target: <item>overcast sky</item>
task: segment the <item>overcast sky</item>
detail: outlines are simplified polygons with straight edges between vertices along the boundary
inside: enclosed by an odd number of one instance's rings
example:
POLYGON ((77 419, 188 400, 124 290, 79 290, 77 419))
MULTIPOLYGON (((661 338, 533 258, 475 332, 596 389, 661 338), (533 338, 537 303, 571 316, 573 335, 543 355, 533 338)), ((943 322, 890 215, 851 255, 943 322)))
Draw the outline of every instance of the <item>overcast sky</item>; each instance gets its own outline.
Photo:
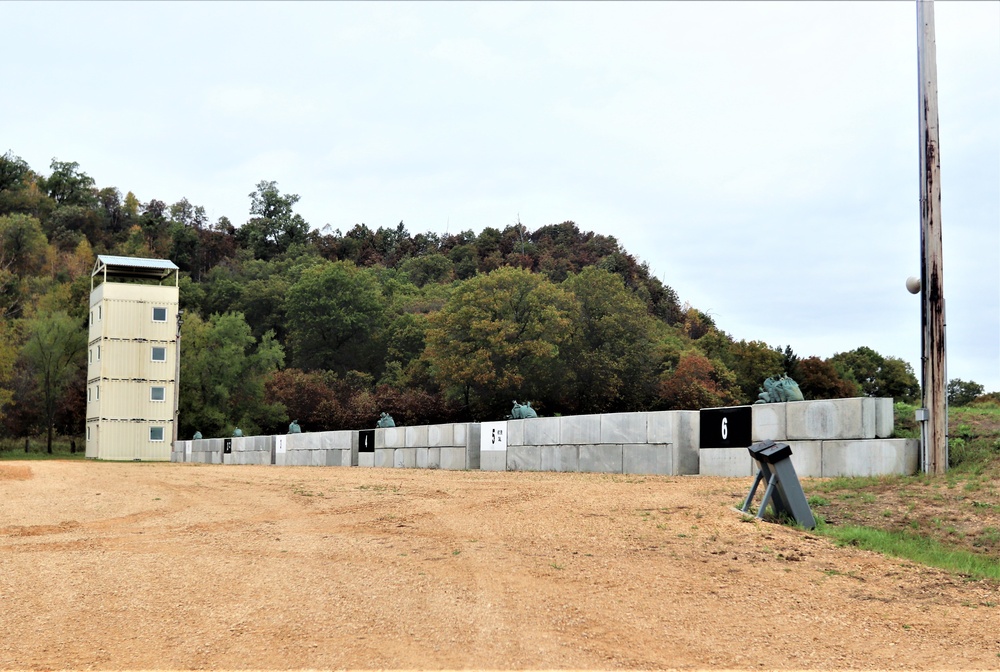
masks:
MULTIPOLYGON (((910 362, 920 377, 920 301, 903 288, 907 275, 919 275, 918 95, 915 2, 430 3, 2 3, 0 144, 46 175, 52 158, 77 162, 98 184, 173 203, 183 197, 238 225, 248 219, 249 194, 259 180, 276 180, 281 191, 302 196, 297 209, 313 227, 394 226, 403 220, 409 232, 454 232, 523 223, 531 229, 572 219, 583 230, 614 236, 685 300, 706 313, 735 338, 792 346, 799 355, 826 357, 864 345, 910 362)), ((942 199, 949 378, 971 379, 1000 391, 1000 2, 939 1, 935 4, 941 129, 942 199)))

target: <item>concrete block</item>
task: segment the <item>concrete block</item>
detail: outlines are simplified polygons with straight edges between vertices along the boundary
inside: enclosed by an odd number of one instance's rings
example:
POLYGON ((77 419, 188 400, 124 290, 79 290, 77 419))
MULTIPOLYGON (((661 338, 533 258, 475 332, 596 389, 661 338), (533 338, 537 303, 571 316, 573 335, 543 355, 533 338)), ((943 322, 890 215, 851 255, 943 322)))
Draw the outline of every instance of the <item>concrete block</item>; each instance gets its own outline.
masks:
POLYGON ((314 433, 298 433, 296 434, 290 434, 286 435, 286 450, 289 451, 308 450, 315 441, 314 437, 314 433))
POLYGON ((427 440, 425 445, 434 447, 464 445, 464 436, 461 444, 455 442, 455 424, 444 424, 442 425, 432 425, 427 427, 427 440))
POLYGON ((463 436, 463 442, 455 444, 460 446, 464 444, 466 451, 466 468, 470 470, 476 470, 480 469, 481 459, 481 443, 480 439, 481 425, 477 423, 469 425, 456 425, 456 428, 461 426, 462 430, 455 432, 456 442, 459 435, 463 436))
POLYGON ((337 466, 348 467, 355 466, 354 460, 356 459, 356 453, 353 453, 350 449, 340 450, 341 459, 341 463, 337 466))
MULTIPOLYGON (((524 445, 531 446, 552 445, 556 445, 560 443, 560 427, 562 418, 556 417, 549 418, 536 418, 524 420, 524 445)), ((512 445, 508 435, 508 448, 512 445)))
POLYGON ((327 466, 327 455, 328 451, 322 450, 309 450, 309 459, 308 466, 327 466))
POLYGON ((917 473, 919 439, 873 439, 871 440, 836 440, 823 442, 823 456, 822 473, 823 477, 852 476, 910 475, 917 473))
POLYGON ((404 428, 405 438, 405 448, 425 447, 429 445, 428 440, 428 426, 409 426, 404 428))
POLYGON ((409 468, 411 469, 416 467, 416 448, 400 448, 394 450, 393 463, 392 467, 399 468, 409 468))
POLYGON ((623 474, 651 474, 670 475, 674 472, 672 460, 673 452, 671 444, 623 444, 623 474))
POLYGON ((472 427, 478 428, 479 427, 478 423, 470 424, 462 424, 453 425, 453 445, 458 446, 467 445, 470 440, 469 433, 472 427))
POLYGON ((791 440, 826 440, 875 439, 876 411, 875 399, 867 398, 859 398, 790 402, 786 403, 786 439, 791 440))
POLYGON ((527 445, 529 446, 519 445, 513 446, 509 444, 506 452, 507 458, 507 470, 512 471, 539 471, 541 468, 541 451, 539 446, 527 445))
MULTIPOLYGON (((595 444, 601 443, 601 431, 602 415, 579 415, 577 416, 566 416, 558 418, 558 433, 552 436, 556 436, 556 442, 562 445, 572 445, 595 444)), ((544 441, 536 445, 548 445, 553 441, 544 441)), ((538 418, 543 421, 549 418, 538 418)))
POLYGON ((232 437, 231 442, 231 449, 232 453, 236 453, 243 452, 247 449, 246 445, 248 441, 251 437, 232 437))
POLYGON ((214 464, 222 464, 222 457, 223 453, 221 452, 213 452, 209 454, 210 460, 209 458, 209 463, 214 464))
POLYGON ((405 447, 405 428, 399 427, 392 428, 375 428, 375 446, 376 450, 381 448, 392 449, 405 447))
POLYGON ((330 433, 330 447, 334 449, 347 450, 351 450, 356 447, 357 439, 357 433, 350 430, 339 430, 330 433))
POLYGON ((425 447, 413 449, 415 457, 415 468, 422 469, 428 468, 429 448, 425 447))
POLYGON ((283 453, 276 453, 275 457, 274 464, 278 466, 290 466, 289 457, 290 453, 287 452, 283 453))
POLYGON ((507 467, 507 451, 486 451, 480 454, 480 471, 506 471, 507 467))
POLYGON ((427 451, 427 469, 437 469, 441 468, 441 447, 430 447, 427 451))
POLYGON ((738 448, 708 448, 700 450, 700 466, 699 473, 705 476, 728 477, 751 477, 755 475, 754 464, 746 447, 738 448))
POLYGON ((797 476, 801 478, 817 478, 822 476, 822 466, 823 442, 817 441, 787 441, 792 451, 791 461, 797 476))
POLYGON ((349 452, 342 449, 336 449, 324 451, 326 456, 325 466, 343 466, 344 457, 343 456, 346 451, 349 457, 349 452))
POLYGON ((673 411, 674 434, 672 442, 673 450, 673 463, 674 473, 678 475, 694 475, 699 473, 700 463, 699 451, 700 439, 700 411, 673 411))
POLYGON ((673 443, 675 437, 674 422, 677 411, 658 411, 647 413, 647 430, 646 443, 652 444, 673 443))
POLYGON ((439 453, 440 468, 447 470, 464 470, 467 468, 466 459, 466 449, 463 447, 441 447, 436 449, 439 453))
POLYGON ((579 455, 581 447, 577 445, 561 445, 557 446, 540 446, 540 469, 544 471, 567 472, 575 472, 579 470, 579 455))
MULTIPOLYGON (((392 468, 394 465, 394 448, 377 448, 374 452, 374 466, 380 468, 392 468)), ((378 431, 376 431, 376 440, 377 442, 378 431)))
POLYGON ((357 467, 374 467, 374 453, 369 452, 367 453, 358 453, 357 457, 358 459, 357 467))
POLYGON ((511 420, 507 421, 506 440, 508 446, 516 446, 525 444, 524 437, 524 425, 526 421, 522 419, 517 420, 511 420))
POLYGON ((579 471, 597 473, 622 473, 623 467, 623 444, 598 444, 596 445, 581 445, 579 452, 579 471))
POLYGON ((875 434, 876 438, 887 438, 891 437, 894 430, 894 406, 892 398, 874 398, 875 406, 875 434))
POLYGON ((751 432, 751 439, 754 443, 767 440, 785 441, 786 436, 786 403, 771 403, 767 404, 751 404, 752 423, 751 432))
POLYGON ((623 413, 605 414, 601 416, 600 440, 594 443, 610 444, 614 443, 629 444, 641 444, 647 442, 647 413, 638 412, 634 413, 623 413))

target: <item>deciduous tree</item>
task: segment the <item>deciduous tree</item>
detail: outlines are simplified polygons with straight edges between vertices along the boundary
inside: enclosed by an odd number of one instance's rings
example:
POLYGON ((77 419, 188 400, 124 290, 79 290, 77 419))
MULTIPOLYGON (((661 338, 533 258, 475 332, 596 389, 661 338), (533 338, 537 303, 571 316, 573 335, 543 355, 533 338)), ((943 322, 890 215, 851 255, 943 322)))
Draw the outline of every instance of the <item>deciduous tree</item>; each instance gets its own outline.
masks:
POLYGON ((570 374, 564 382, 566 409, 579 413, 592 413, 637 410, 645 406, 655 393, 657 364, 652 335, 652 318, 648 315, 645 303, 628 290, 618 275, 590 266, 561 283, 576 299, 568 341, 562 349, 565 365, 570 374))
POLYGON ((64 392, 68 383, 85 363, 86 333, 84 326, 63 311, 39 316, 29 322, 26 328, 27 339, 21 353, 32 369, 42 400, 43 419, 47 437, 47 452, 51 453, 55 416, 60 397, 64 392))
POLYGON ((955 406, 964 406, 972 403, 975 399, 983 394, 985 390, 984 386, 973 381, 965 381, 957 378, 949 381, 947 386, 948 404, 955 406))
POLYGON ((475 277, 458 286, 443 309, 430 317, 425 356, 430 360, 435 377, 449 393, 461 399, 467 411, 478 418, 498 417, 510 408, 511 399, 545 399, 554 394, 559 376, 557 365, 561 346, 567 339, 571 323, 572 299, 564 290, 540 276, 522 269, 503 267, 489 274, 475 277))
POLYGON ((327 262, 304 271, 298 281, 289 288, 286 303, 289 328, 289 340, 295 365, 305 370, 325 369, 334 370, 342 374, 352 369, 375 370, 381 366, 381 353, 375 351, 374 335, 382 328, 385 318, 385 302, 378 283, 371 271, 360 269, 350 262, 327 262))
POLYGON ((835 367, 842 371, 845 377, 858 383, 863 394, 874 397, 891 397, 906 401, 912 401, 920 395, 920 388, 911 366, 902 360, 894 357, 885 357, 870 348, 863 346, 848 352, 835 354, 829 361, 835 367))
POLYGON ((268 331, 258 343, 241 313, 214 314, 206 323, 195 314, 186 316, 182 328, 180 420, 182 435, 191 435, 196 429, 207 436, 218 435, 238 425, 247 433, 277 429, 286 419, 284 408, 279 404, 267 403, 264 394, 265 377, 285 363, 283 349, 268 331))

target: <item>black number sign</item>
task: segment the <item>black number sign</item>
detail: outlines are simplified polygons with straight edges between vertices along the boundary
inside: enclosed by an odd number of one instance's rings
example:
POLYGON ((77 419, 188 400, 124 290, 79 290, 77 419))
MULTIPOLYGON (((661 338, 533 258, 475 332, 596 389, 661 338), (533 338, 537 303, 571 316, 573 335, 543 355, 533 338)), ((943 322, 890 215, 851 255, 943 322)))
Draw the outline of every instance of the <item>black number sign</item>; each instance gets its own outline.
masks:
POLYGON ((375 430, 359 430, 359 452, 364 453, 374 453, 375 449, 375 430))
POLYGON ((740 406, 727 408, 705 409, 700 410, 700 448, 708 448, 749 447, 752 443, 752 410, 750 406, 740 406))

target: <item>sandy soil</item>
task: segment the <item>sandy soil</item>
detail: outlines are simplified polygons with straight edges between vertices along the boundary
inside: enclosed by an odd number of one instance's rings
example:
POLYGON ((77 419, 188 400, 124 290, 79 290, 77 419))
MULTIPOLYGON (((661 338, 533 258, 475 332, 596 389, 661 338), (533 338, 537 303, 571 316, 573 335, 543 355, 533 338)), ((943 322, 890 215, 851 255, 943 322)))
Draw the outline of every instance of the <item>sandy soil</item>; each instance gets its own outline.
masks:
POLYGON ((1000 598, 997 587, 851 548, 838 548, 820 537, 772 524, 747 521, 731 509, 749 489, 749 479, 634 477, 609 475, 65 462, 0 462, 0 668, 189 668, 743 668, 997 669, 1000 665, 1000 598))

